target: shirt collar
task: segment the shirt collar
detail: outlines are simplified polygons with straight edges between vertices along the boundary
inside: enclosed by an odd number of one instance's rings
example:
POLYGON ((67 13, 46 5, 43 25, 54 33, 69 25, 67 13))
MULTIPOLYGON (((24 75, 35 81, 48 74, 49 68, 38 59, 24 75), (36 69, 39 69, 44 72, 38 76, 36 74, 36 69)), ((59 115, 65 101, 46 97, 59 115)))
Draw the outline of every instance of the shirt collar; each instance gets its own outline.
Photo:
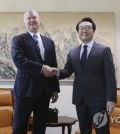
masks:
POLYGON ((87 45, 88 48, 92 48, 94 41, 93 40, 89 42, 90 43, 84 44, 82 42, 82 47, 85 45, 87 45))
POLYGON ((28 31, 33 38, 34 33, 35 34, 39 37, 37 38, 40 38, 40 33, 38 32, 39 33, 35 33, 28 31))

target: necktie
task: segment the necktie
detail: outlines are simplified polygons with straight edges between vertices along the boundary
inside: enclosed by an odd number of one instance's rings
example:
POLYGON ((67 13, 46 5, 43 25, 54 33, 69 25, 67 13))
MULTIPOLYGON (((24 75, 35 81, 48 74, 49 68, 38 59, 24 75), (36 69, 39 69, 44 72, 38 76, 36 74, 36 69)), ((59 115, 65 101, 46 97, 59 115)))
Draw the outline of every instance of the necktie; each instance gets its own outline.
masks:
POLYGON ((87 45, 84 45, 84 49, 81 57, 81 63, 83 69, 85 64, 85 63, 87 59, 87 45))
POLYGON ((34 41, 35 39, 36 45, 38 50, 40 51, 40 48, 38 42, 39 44, 38 40, 38 37, 35 33, 33 36, 34 41))
POLYGON ((34 33, 33 37, 36 43, 37 49, 38 49, 43 60, 44 60, 44 50, 41 45, 39 41, 39 39, 37 35, 35 34, 34 33))

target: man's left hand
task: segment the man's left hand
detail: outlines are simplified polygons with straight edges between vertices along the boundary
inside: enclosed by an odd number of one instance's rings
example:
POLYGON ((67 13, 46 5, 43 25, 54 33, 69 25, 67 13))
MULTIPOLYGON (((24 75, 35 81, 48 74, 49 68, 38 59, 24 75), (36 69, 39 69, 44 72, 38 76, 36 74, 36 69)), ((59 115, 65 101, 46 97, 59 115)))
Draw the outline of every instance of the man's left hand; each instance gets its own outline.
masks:
POLYGON ((115 102, 107 101, 107 110, 108 114, 111 114, 114 110, 115 106, 115 102))
POLYGON ((57 101, 58 97, 59 97, 57 92, 53 92, 52 96, 51 100, 52 98, 52 102, 50 103, 55 103, 57 101))

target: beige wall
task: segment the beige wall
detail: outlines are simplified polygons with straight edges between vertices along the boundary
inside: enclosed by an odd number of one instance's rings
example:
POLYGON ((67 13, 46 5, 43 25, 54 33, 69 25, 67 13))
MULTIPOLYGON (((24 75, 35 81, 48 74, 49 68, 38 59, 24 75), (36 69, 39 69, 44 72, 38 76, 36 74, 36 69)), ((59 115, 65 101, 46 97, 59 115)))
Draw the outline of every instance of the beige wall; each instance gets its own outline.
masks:
POLYGON ((102 1, 98 0, 94 0, 90 1, 86 0, 82 1, 84 0, 34 0, 36 1, 30 0, 24 0, 26 1, 20 0, 22 1, 14 0, 0 0, 0 11, 24 11, 28 8, 33 8, 40 11, 81 11, 79 12, 84 11, 82 12, 90 11, 94 12, 99 11, 103 12, 104 11, 117 11, 115 10, 119 9, 119 0, 106 0, 102 1))
POLYGON ((119 52, 120 48, 120 10, 119 6, 120 4, 120 0, 103 0, 105 1, 97 0, 90 0, 92 1, 84 0, 85 1, 81 0, 45 0, 26 0, 22 1, 24 0, 19 1, 17 0, 0 0, 0 12, 23 12, 28 9, 35 9, 41 12, 114 12, 115 16, 115 20, 116 34, 116 45, 115 43, 116 49, 116 55, 115 60, 116 58, 117 72, 117 84, 119 88, 120 86, 120 59, 119 61, 120 54, 119 52))

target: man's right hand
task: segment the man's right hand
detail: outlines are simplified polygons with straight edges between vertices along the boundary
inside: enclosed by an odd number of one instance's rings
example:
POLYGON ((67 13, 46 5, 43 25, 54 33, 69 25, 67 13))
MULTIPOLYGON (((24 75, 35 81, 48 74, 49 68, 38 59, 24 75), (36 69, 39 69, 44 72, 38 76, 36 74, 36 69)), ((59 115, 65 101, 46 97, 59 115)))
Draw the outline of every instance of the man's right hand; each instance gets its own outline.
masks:
POLYGON ((43 65, 42 72, 45 77, 51 77, 57 75, 59 71, 58 69, 53 67, 49 67, 48 65, 43 65))
POLYGON ((42 72, 45 77, 52 77, 53 75, 52 74, 51 67, 50 67, 47 65, 43 65, 42 72))

